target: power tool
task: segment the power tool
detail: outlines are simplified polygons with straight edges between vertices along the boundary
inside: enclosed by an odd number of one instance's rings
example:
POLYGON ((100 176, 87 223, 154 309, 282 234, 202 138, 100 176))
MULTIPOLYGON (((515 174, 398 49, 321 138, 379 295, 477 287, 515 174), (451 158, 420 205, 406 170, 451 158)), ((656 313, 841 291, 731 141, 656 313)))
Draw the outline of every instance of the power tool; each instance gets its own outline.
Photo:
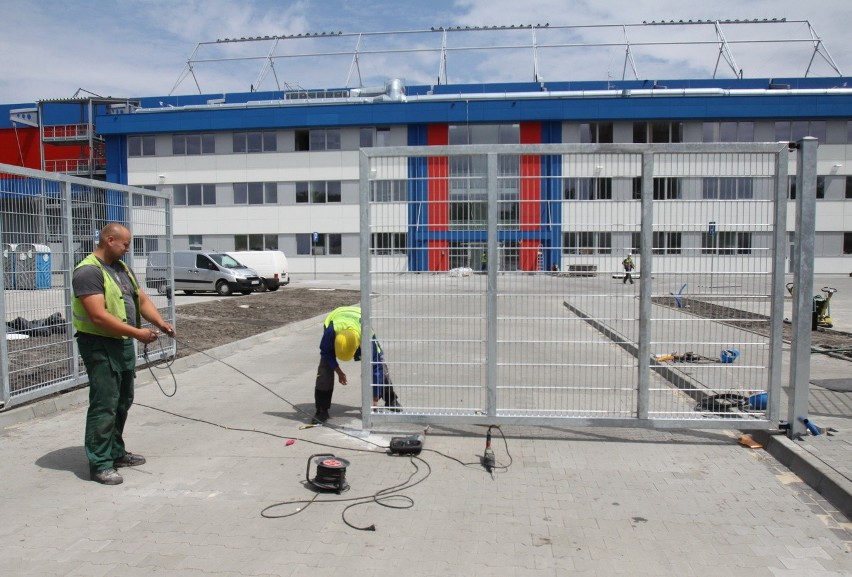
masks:
POLYGON ((481 461, 484 468, 493 476, 493 470, 496 466, 496 461, 494 453, 491 447, 491 428, 489 427, 486 437, 486 444, 483 456, 481 461))

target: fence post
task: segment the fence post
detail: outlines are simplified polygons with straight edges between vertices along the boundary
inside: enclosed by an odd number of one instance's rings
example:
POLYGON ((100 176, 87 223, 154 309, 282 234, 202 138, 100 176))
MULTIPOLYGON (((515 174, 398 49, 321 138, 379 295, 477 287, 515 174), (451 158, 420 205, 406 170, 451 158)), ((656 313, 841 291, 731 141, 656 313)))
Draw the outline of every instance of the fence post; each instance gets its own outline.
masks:
POLYGON ((775 169, 774 214, 773 255, 771 281, 771 310, 769 371, 767 385, 768 397, 767 416, 770 422, 778 424, 780 418, 780 396, 782 388, 784 293, 785 270, 784 270, 787 240, 786 224, 787 220, 788 157, 786 149, 775 154, 775 169))
POLYGON ((486 167, 487 173, 487 244, 488 258, 486 293, 486 401, 485 412, 490 417, 495 417, 497 412, 497 273, 499 266, 499 257, 497 249, 497 227, 499 215, 499 206, 498 157, 494 152, 488 154, 486 167))
POLYGON ((359 156, 359 210, 360 244, 360 302, 362 313, 362 342, 367 344, 362 345, 361 370, 362 390, 361 388, 362 425, 363 429, 369 429, 373 423, 372 412, 372 348, 371 337, 374 331, 372 324, 372 302, 371 298, 372 282, 370 197, 370 188, 371 184, 370 171, 373 160, 361 149, 359 156))
MULTIPOLYGON (((4 325, 0 333, 1 340, 0 341, 0 410, 8 404, 10 398, 11 390, 9 379, 8 345, 6 336, 7 332, 5 321, 6 317, 5 302, 6 289, 5 284, 5 271, 0 277, 0 309, 0 315, 4 320, 4 325)), ((3 239, 3 218, 0 217, 0 241, 3 239)), ((7 258, 13 258, 10 253, 7 258)), ((0 245, 4 244, 0 242, 0 245)))
POLYGON ((818 141, 812 137, 805 137, 797 142, 796 211, 795 234, 796 232, 792 325, 793 330, 789 382, 790 388, 788 408, 788 434, 792 439, 806 432, 806 428, 803 422, 808 416, 808 399, 810 379, 810 359, 812 342, 811 329, 813 282, 813 266, 815 231, 816 175, 818 141))
POLYGON ((650 356, 652 300, 651 299, 653 286, 651 278, 652 268, 653 226, 653 203, 654 153, 644 151, 642 158, 640 257, 639 327, 637 369, 638 373, 637 414, 640 420, 649 419, 650 393, 650 356))

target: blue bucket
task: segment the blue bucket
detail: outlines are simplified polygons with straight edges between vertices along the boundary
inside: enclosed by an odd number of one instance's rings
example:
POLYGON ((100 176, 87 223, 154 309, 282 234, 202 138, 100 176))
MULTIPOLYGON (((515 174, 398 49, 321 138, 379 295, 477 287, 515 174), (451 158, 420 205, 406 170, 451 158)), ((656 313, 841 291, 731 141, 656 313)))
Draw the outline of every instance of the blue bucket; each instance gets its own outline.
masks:
POLYGON ((748 397, 748 402, 751 408, 755 410, 766 410, 767 406, 768 397, 768 393, 764 392, 760 393, 757 393, 748 397))
POLYGON ((721 351, 720 358, 721 362, 731 364, 739 357, 740 353, 737 349, 730 348, 732 349, 726 349, 721 351))

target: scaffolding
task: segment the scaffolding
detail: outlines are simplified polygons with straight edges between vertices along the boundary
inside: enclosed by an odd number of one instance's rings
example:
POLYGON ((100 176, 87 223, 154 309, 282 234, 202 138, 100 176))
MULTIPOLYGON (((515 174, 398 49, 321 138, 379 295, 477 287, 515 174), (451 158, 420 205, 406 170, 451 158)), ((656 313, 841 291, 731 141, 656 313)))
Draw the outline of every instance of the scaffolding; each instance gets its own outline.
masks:
MULTIPOLYGON (((351 89, 387 76, 395 58, 402 58, 411 82, 438 85, 451 84, 449 69, 451 61, 458 72, 452 83, 493 82, 497 76, 504 81, 545 82, 543 71, 557 72, 559 77, 578 80, 588 74, 593 81, 616 76, 610 71, 617 58, 623 61, 621 80, 656 78, 655 60, 675 52, 680 60, 697 62, 714 79, 726 69, 733 78, 782 76, 767 72, 770 63, 777 62, 787 70, 795 66, 780 50, 795 50, 800 57, 804 77, 811 75, 820 60, 835 74, 843 76, 824 43, 808 20, 789 20, 785 18, 645 21, 640 23, 589 25, 518 24, 494 26, 455 26, 406 31, 356 32, 330 31, 221 39, 198 42, 169 94, 173 94, 190 76, 201 95, 200 69, 223 65, 240 78, 251 91, 258 91, 271 77, 275 90, 326 83, 351 89), (476 61, 490 74, 487 78, 474 78, 476 61), (370 74, 369 63, 378 63, 383 69, 370 74), (283 65, 289 79, 281 78, 283 65), (319 79, 320 73, 328 73, 330 77, 319 79), (522 78, 510 79, 512 74, 520 74, 522 78), (571 69, 561 71, 567 61, 571 69), (428 70, 436 66, 437 75, 428 70)), ((695 68, 684 66, 694 75, 695 68)))

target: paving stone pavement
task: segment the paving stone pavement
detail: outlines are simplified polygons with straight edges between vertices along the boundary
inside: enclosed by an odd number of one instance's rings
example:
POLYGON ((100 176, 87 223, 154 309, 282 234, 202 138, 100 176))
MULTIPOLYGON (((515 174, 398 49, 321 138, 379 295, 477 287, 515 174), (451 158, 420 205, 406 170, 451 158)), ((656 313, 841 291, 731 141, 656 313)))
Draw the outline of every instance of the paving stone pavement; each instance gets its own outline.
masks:
MULTIPOLYGON (((140 370, 136 397, 125 435, 130 450, 147 456, 146 465, 121 471, 126 482, 109 488, 89 481, 82 441, 85 416, 85 390, 2 414, 0 422, 0 477, 2 484, 3 575, 146 576, 152 575, 301 576, 562 576, 652 575, 657 576, 852 576, 852 522, 782 460, 798 451, 841 484, 850 474, 849 413, 843 414, 843 396, 829 401, 836 408, 814 417, 816 424, 838 432, 794 441, 772 437, 783 458, 737 444, 737 430, 673 431, 593 428, 503 427, 492 440, 499 467, 491 477, 479 464, 486 432, 480 427, 433 427, 426 433, 425 450, 416 458, 387 455, 385 449, 391 435, 419 430, 410 426, 368 431, 359 429, 360 382, 352 370, 350 387, 337 387, 330 426, 301 429, 312 412, 318 319, 312 319, 209 352, 230 367, 199 354, 175 362, 177 395, 167 399, 150 375, 140 370), (345 474, 351 488, 342 494, 312 492, 305 483, 313 473, 310 456, 326 452, 351 461, 345 474)), ((168 371, 155 371, 166 393, 174 386, 168 371)))

